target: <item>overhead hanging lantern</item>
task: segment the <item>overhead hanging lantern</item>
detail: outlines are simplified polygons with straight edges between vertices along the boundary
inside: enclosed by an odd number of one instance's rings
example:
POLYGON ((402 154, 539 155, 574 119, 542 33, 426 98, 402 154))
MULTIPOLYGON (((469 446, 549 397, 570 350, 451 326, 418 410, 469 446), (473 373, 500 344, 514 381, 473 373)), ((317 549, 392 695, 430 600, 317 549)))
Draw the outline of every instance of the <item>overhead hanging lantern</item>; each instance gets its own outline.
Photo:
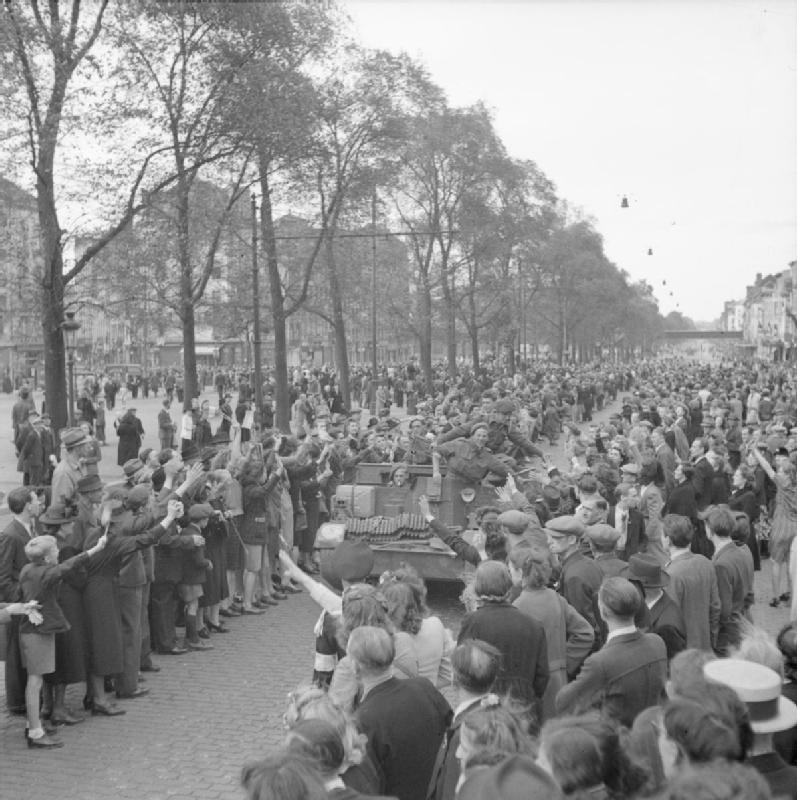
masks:
POLYGON ((623 196, 621 202, 621 208, 628 208, 629 204, 628 200, 626 196, 623 196))

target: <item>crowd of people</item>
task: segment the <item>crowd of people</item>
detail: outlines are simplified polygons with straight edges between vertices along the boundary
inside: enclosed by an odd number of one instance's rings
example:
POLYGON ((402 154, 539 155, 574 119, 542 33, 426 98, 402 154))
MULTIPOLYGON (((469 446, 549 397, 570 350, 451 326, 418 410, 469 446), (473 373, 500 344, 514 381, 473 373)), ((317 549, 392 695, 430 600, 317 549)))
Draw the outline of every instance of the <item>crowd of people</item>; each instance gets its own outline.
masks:
POLYGON ((0 598, 8 603, 7 703, 27 715, 26 740, 32 749, 62 746, 57 730, 85 719, 64 703, 66 685, 86 682, 85 706, 94 714, 121 715, 116 699, 143 696, 139 673, 159 668, 150 655, 207 650, 230 616, 258 614, 302 591, 320 605, 312 680, 289 694, 284 747, 243 771, 244 792, 252 800, 389 796, 405 800, 524 797, 797 798, 797 624, 786 625, 775 640, 753 625, 754 573, 766 556, 772 564, 772 595, 757 601, 797 610, 791 587, 797 575, 797 383, 785 366, 650 361, 631 365, 531 366, 521 375, 439 373, 429 391, 400 375, 401 400, 416 413, 392 417, 397 388, 384 381, 384 405, 367 421, 326 400, 323 386, 335 387, 334 372, 312 370, 294 376, 296 399, 308 404, 288 436, 233 412, 226 384, 221 389, 218 415, 197 402, 160 440, 160 450, 125 451, 119 484, 104 486, 96 472, 97 443, 86 428, 64 430, 46 494, 33 479, 7 496, 14 520, 0 536, 0 598), (407 566, 373 579, 374 553, 364 541, 345 540, 321 564, 314 544, 319 525, 334 512, 335 487, 350 481, 362 463, 390 464, 387 481, 402 487, 416 465, 449 472, 466 485, 495 487, 495 503, 476 510, 473 532, 451 530, 436 518, 434 500, 422 498, 418 509, 434 533, 472 567, 462 599, 467 611, 456 635, 427 609, 425 578, 407 566), (564 438, 567 465, 553 463, 540 448, 564 438), (594 422, 593 411, 620 399, 606 421, 594 422))

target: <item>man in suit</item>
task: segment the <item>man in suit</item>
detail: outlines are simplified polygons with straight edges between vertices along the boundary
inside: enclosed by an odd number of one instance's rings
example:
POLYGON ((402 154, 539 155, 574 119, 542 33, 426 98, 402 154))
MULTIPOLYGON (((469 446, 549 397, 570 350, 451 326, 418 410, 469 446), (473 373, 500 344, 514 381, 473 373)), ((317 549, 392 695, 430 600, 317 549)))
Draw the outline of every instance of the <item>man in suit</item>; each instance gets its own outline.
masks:
POLYGON ((470 639, 457 646, 451 657, 453 677, 452 682, 457 694, 458 704, 454 710, 454 716, 438 753, 427 795, 428 800, 453 800, 460 775, 460 762, 457 756, 460 740, 460 730, 463 717, 469 712, 481 707, 481 702, 492 691, 501 663, 501 654, 498 649, 487 643, 477 639, 470 639))
POLYGON ((563 516, 553 518, 547 522, 545 528, 551 553, 558 556, 561 566, 561 572, 559 582, 559 593, 589 622, 595 633, 594 649, 598 649, 604 640, 604 628, 598 609, 598 591, 604 576, 593 560, 587 558, 581 553, 579 542, 586 528, 575 517, 563 516))
POLYGON ((715 470, 707 457, 705 444, 702 438, 695 438, 689 450, 693 460, 694 471, 692 479, 698 510, 703 511, 710 505, 712 495, 715 470))
POLYGON ((661 637, 667 649, 668 660, 686 648, 686 627, 680 607, 663 591, 670 584, 670 577, 662 568, 656 558, 648 554, 638 554, 630 558, 624 576, 637 586, 643 600, 642 613, 637 618, 637 624, 640 629, 654 633, 661 637))
POLYGON ((642 602, 638 591, 630 581, 620 577, 606 579, 600 589, 598 602, 601 614, 608 628, 607 642, 602 649, 587 658, 578 677, 559 691, 556 700, 557 714, 577 714, 599 704, 604 712, 629 728, 639 712, 660 702, 664 696, 667 673, 667 654, 664 642, 657 634, 640 632, 633 622, 642 602))
POLYGON ((396 679, 392 673, 392 664, 395 654, 393 639, 387 631, 371 626, 361 626, 352 632, 347 645, 347 654, 354 661, 362 686, 362 700, 356 715, 359 728, 367 737, 376 761, 385 778, 384 794, 396 796, 400 800, 417 800, 426 796, 438 752, 451 719, 452 713, 448 703, 431 682, 424 678, 396 679))
POLYGON ((663 522, 665 541, 671 559, 665 567, 670 576, 670 583, 666 591, 682 611, 686 627, 686 646, 711 652, 715 649, 719 627, 720 603, 716 572, 710 560, 704 556, 690 551, 695 528, 685 515, 667 514, 663 522))
POLYGON ((727 655, 730 649, 738 645, 742 635, 741 626, 743 618, 750 620, 750 608, 754 601, 754 571, 752 555, 748 547, 744 545, 737 547, 731 537, 735 528, 735 520, 733 514, 727 507, 717 506, 708 508, 704 515, 707 533, 716 548, 712 560, 716 571, 720 605, 720 617, 716 648, 719 655, 727 655))
POLYGON ((647 543, 645 532, 644 519, 638 508, 639 500, 636 485, 624 481, 617 486, 615 490, 616 505, 610 508, 607 520, 608 524, 614 526, 620 534, 616 547, 619 558, 625 561, 633 554, 645 550, 647 543))
MULTIPOLYGON (((37 534, 36 520, 42 508, 39 496, 27 486, 11 490, 8 496, 8 506, 13 516, 12 520, 0 535, 0 602, 18 602, 22 597, 19 580, 22 569, 28 562, 24 546, 37 534)), ((25 689, 27 681, 27 674, 22 665, 19 643, 19 628, 21 617, 15 615, 7 626, 5 676, 6 702, 8 709, 14 713, 25 713, 25 689)))
POLYGON ((675 454, 665 441, 663 428, 656 428, 651 433, 651 442, 655 452, 655 456, 665 480, 665 486, 664 499, 666 500, 675 484, 674 472, 677 465, 675 454))

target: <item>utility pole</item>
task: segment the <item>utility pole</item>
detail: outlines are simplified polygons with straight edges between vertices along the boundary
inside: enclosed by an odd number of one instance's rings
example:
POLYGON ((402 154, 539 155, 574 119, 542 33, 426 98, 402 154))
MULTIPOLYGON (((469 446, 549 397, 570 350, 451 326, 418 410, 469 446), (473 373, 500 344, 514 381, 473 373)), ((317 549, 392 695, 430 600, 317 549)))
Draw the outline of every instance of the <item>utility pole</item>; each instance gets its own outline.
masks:
POLYGON ((253 192, 251 196, 252 246, 252 280, 253 302, 253 339, 254 361, 254 388, 255 406, 258 414, 262 412, 262 389, 261 360, 261 341, 259 297, 259 281, 257 251, 258 240, 257 229, 257 211, 256 198, 253 192))

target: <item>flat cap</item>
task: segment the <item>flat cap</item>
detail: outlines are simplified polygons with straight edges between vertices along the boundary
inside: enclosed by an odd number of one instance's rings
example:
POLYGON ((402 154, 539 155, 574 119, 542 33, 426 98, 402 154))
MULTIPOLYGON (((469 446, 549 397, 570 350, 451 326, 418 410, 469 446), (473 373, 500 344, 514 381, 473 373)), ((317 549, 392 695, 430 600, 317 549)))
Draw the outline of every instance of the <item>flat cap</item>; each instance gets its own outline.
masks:
POLYGON ((598 523, 598 524, 587 526, 585 532, 585 536, 592 542, 598 546, 607 547, 616 544, 620 537, 620 533, 612 526, 605 523, 598 523))
POLYGON ((621 471, 629 475, 638 476, 640 473, 640 469, 639 465, 633 462, 629 463, 621 466, 621 471))
POLYGON ((498 523, 507 528, 509 532, 518 535, 523 533, 532 521, 528 515, 516 509, 511 509, 501 513, 497 519, 498 523))

